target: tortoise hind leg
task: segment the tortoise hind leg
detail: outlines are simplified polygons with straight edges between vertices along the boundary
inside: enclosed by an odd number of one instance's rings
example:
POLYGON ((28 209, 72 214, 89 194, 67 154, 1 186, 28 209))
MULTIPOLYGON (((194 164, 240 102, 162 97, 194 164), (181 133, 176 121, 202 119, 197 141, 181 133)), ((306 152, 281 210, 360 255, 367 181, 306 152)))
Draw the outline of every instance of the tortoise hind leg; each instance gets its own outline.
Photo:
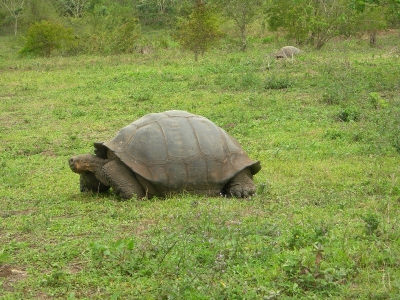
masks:
POLYGON ((241 198, 246 198, 256 193, 256 187, 253 181, 253 176, 251 172, 250 168, 246 168, 238 173, 224 186, 223 193, 230 196, 241 198))

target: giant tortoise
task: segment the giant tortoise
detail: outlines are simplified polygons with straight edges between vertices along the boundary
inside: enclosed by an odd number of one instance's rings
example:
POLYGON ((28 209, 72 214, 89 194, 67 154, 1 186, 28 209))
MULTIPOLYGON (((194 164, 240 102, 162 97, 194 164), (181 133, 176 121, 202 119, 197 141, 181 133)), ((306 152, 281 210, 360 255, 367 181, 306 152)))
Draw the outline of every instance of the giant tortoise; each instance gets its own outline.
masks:
POLYGON ((275 53, 275 58, 279 59, 280 58, 293 58, 293 57, 301 52, 300 49, 297 48, 292 46, 285 46, 280 49, 280 50, 275 53))
POLYGON ((69 159, 69 165, 73 172, 80 174, 81 191, 93 191, 104 192, 111 188, 120 197, 124 199, 149 197, 156 196, 162 197, 172 194, 186 192, 196 194, 212 196, 222 195, 238 197, 247 197, 255 194, 255 187, 252 176, 261 170, 260 162, 251 160, 240 146, 237 140, 205 117, 195 115, 185 111, 171 110, 160 113, 152 113, 144 116, 125 127, 110 141, 106 142, 94 143, 95 155, 89 154, 78 155, 69 159))

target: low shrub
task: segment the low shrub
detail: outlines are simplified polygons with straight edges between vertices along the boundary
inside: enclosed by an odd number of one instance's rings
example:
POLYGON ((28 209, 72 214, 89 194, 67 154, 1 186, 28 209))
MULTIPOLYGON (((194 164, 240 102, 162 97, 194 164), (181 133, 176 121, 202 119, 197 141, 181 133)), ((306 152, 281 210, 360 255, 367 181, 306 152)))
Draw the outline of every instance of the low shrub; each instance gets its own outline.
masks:
POLYGON ((74 47, 74 40, 75 40, 72 28, 67 28, 59 24, 44 20, 34 24, 28 29, 26 36, 26 40, 24 45, 20 52, 21 55, 25 56, 29 55, 46 57, 50 57, 50 56, 54 50, 58 50, 66 52, 74 47))

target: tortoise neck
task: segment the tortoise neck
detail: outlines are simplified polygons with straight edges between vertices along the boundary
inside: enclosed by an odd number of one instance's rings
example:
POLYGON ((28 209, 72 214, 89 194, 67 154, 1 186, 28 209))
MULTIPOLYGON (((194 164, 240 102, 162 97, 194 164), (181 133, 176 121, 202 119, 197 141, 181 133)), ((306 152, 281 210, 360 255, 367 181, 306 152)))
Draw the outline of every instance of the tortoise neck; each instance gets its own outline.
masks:
POLYGON ((101 170, 103 167, 109 160, 98 157, 94 155, 91 158, 91 162, 89 165, 89 170, 87 170, 93 173, 96 173, 97 171, 101 171, 101 170))

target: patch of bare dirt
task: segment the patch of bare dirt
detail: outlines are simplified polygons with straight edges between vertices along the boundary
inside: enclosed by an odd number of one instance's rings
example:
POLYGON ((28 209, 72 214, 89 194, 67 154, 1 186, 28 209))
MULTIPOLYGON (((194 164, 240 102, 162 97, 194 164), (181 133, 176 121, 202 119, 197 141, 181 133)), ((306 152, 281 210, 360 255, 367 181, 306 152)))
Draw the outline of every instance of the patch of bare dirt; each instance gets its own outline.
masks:
POLYGON ((25 209, 27 210, 13 211, 8 211, 0 212, 0 217, 5 218, 10 217, 16 215, 28 215, 33 213, 35 211, 31 209, 25 209))
POLYGON ((21 280, 24 280, 28 275, 26 271, 21 269, 21 268, 14 267, 10 265, 0 265, 0 277, 5 278, 5 280, 3 280, 3 290, 12 292, 13 290, 13 285, 17 282, 21 280))
POLYGON ((145 237, 149 234, 146 232, 158 224, 158 220, 148 219, 143 219, 138 222, 136 222, 129 224, 121 225, 121 229, 123 230, 123 237, 128 232, 132 233, 134 236, 139 237, 145 237))

